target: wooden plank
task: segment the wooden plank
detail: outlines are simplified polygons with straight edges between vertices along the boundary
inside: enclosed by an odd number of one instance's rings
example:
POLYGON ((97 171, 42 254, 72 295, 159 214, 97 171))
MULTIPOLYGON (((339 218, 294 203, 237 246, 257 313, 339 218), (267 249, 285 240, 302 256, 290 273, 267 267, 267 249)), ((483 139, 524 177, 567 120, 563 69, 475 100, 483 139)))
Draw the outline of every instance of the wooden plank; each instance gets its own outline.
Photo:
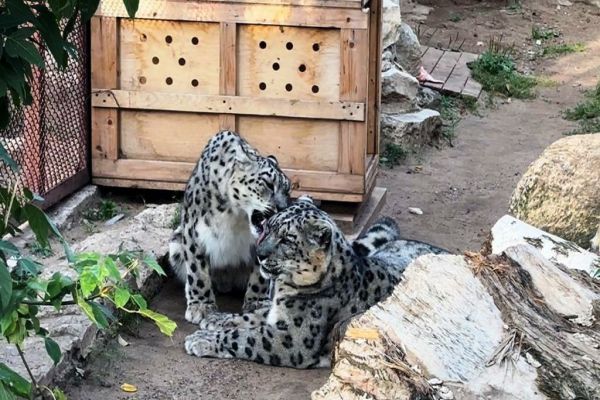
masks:
MULTIPOLYGON (((136 160, 128 159, 112 160, 98 159, 93 166, 93 174, 95 179, 102 178, 124 179, 146 181, 176 182, 183 183, 187 181, 196 163, 147 160, 136 160), (154 172, 149 176, 148 171, 154 172)), ((292 182, 298 185, 298 191, 314 191, 344 193, 360 193, 364 190, 363 177, 359 175, 341 174, 333 172, 310 171, 291 169, 283 169, 284 173, 289 177, 292 182)))
MULTIPOLYGON (((368 29, 368 14, 363 13, 361 9, 314 7, 262 4, 239 4, 227 2, 219 3, 199 1, 157 0, 145 0, 140 2, 136 15, 136 19, 153 19, 187 21, 222 22, 249 24, 280 25, 337 28, 368 29)), ((97 16, 129 18, 122 0, 103 0, 96 12, 97 16)))
MULTIPOLYGON (((342 29, 340 37, 341 51, 340 82, 340 100, 366 101, 368 85, 368 59, 369 51, 368 30, 358 30, 342 29)), ((365 164, 367 141, 367 128, 366 123, 350 122, 343 121, 340 125, 340 142, 338 168, 338 172, 364 175, 365 164)))
POLYGON ((444 51, 437 49, 433 48, 429 48, 429 49, 422 58, 421 61, 424 69, 431 74, 431 73, 438 63, 440 59, 443 55, 444 51))
POLYGON ((465 53, 460 53, 459 59, 458 59, 456 64, 450 75, 443 86, 442 90, 460 94, 465 85, 467 80, 470 76, 470 71, 466 65, 463 59, 465 53))
POLYGON ((123 110, 121 114, 120 158, 173 161, 196 162, 207 143, 220 128, 220 114, 198 114, 186 113, 152 112, 136 110, 123 110))
MULTIPOLYGON (((234 23, 222 22, 220 25, 220 74, 219 93, 222 95, 230 95, 235 96, 237 93, 237 73, 236 66, 237 62, 236 58, 237 54, 237 25, 234 23)), ((235 115, 225 114, 220 114, 220 129, 224 129, 237 131, 235 115)))
MULTIPOLYGON (((182 182, 169 182, 159 181, 137 180, 127 179, 105 178, 93 178, 91 183, 101 186, 135 188, 161 190, 182 191, 185 189, 186 183, 182 182)), ((302 195, 308 195, 315 199, 328 201, 349 202, 357 203, 363 201, 363 195, 357 194, 350 194, 330 192, 323 192, 303 190, 301 191, 293 190, 291 195, 294 199, 302 195)))
MULTIPOLYGON (((119 40, 119 30, 117 18, 93 17, 91 21, 91 80, 93 86, 111 89, 117 89, 119 84, 118 80, 119 40)), ((119 116, 118 110, 110 109, 93 109, 91 117, 92 121, 91 150, 93 159, 100 158, 114 160, 118 159, 118 144, 119 116)))
POLYGON ((367 94, 367 154, 379 154, 380 110, 381 98, 381 67, 382 37, 381 33, 382 25, 381 0, 371 0, 370 15, 369 42, 370 53, 369 54, 369 84, 367 94))
POLYGON ((362 8, 362 0, 233 0, 210 0, 216 2, 231 3, 229 2, 238 3, 265 4, 286 5, 303 6, 326 7, 349 8, 362 8))
POLYGON ((339 144, 338 140, 339 130, 339 123, 335 121, 298 119, 294 118, 269 118, 250 116, 238 116, 238 129, 241 135, 263 154, 272 154, 276 156, 280 164, 284 168, 334 172, 337 171, 339 144))
MULTIPOLYGON (((220 26, 218 23, 199 23, 184 21, 140 20, 121 19, 119 32, 120 70, 120 89, 139 91, 219 95, 220 26)), ((91 87, 106 88, 110 87, 95 85, 91 87)), ((113 47, 118 45, 113 42, 113 47)))
POLYGON ((476 98, 480 98, 479 97, 482 91, 482 87, 480 83, 476 82, 473 78, 469 77, 464 87, 461 92, 461 95, 468 96, 476 98))
MULTIPOLYGON (((445 83, 449 77, 455 67, 457 62, 460 57, 461 52, 454 52, 446 51, 444 53, 435 67, 430 73, 435 79, 442 81, 445 83)), ((433 88, 441 89, 443 86, 443 84, 428 82, 426 86, 433 88)))
POLYGON ((238 39, 238 94, 242 96, 281 98, 297 100, 322 100, 339 101, 340 43, 340 31, 336 29, 311 29, 283 26, 279 27, 254 25, 239 26, 238 39))
POLYGON ((180 191, 184 191, 187 183, 181 182, 166 182, 156 181, 138 180, 126 179, 104 178, 93 178, 91 183, 101 186, 116 187, 135 188, 146 189, 161 190, 180 191))
POLYGON ((173 111, 182 112, 273 116, 338 120, 361 121, 365 119, 365 103, 338 101, 303 101, 287 99, 267 98, 259 98, 240 96, 180 94, 174 93, 116 90, 92 89, 92 106, 96 108, 110 108, 173 111))

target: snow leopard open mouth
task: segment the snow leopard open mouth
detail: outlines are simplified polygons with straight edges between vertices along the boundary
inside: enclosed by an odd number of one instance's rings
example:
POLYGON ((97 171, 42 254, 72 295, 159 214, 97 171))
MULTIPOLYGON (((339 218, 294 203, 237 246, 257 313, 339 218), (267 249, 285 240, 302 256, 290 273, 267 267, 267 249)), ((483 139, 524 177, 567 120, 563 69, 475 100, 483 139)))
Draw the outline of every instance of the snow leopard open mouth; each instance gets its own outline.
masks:
POLYGON ((269 217, 275 213, 267 211, 263 212, 256 210, 254 210, 251 216, 251 221, 252 225, 258 236, 257 240, 257 244, 261 242, 264 237, 266 233, 266 223, 269 217))

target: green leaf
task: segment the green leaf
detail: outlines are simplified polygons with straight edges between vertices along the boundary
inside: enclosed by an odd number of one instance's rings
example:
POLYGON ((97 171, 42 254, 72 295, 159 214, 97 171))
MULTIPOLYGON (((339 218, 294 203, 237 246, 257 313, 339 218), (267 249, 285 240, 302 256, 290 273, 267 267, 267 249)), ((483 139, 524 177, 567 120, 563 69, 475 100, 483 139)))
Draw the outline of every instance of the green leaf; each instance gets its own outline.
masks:
POLYGON ((105 257, 103 261, 102 265, 104 268, 107 276, 111 277, 115 282, 117 282, 121 281, 121 274, 119 271, 115 262, 112 258, 108 257, 105 257))
POLYGON ((10 256, 19 256, 20 252, 18 248, 10 242, 9 242, 5 240, 0 240, 0 251, 4 253, 5 255, 10 256))
POLYGON ((131 296, 130 292, 126 289, 120 288, 116 288, 114 294, 114 300, 117 307, 120 308, 124 307, 128 302, 131 296))
POLYGON ((123 0, 123 2, 126 8, 128 14, 130 18, 134 18, 137 12, 139 5, 139 0, 123 0))
POLYGON ((0 362, 0 382, 3 382, 7 388, 15 394, 19 396, 29 398, 32 388, 31 384, 17 373, 4 364, 0 362))
MULTIPOLYGON (((10 116, 8 98, 5 94, 0 97, 0 129, 5 129, 8 125, 10 121, 10 116)), ((12 159, 8 154, 3 146, 0 143, 0 161, 1 161, 8 165, 11 169, 15 170, 16 165, 12 159)), ((6 82, 3 82, 0 77, 0 90, 6 91, 6 82)))
POLYGON ((12 57, 19 57, 24 59, 31 64, 41 67, 45 66, 44 65, 44 61, 37 49, 32 43, 24 39, 20 39, 9 36, 6 40, 5 45, 5 49, 7 54, 12 57))
POLYGON ((141 311, 142 310, 147 309, 147 303, 145 299, 140 295, 138 294, 136 294, 131 296, 132 300, 137 304, 141 311))
POLYGON ((154 258, 150 256, 145 256, 143 260, 144 263, 149 267, 160 275, 163 276, 167 276, 162 268, 154 258))
POLYGON ((61 351, 59 345, 52 339, 48 337, 45 337, 44 340, 46 350, 48 354, 53 361, 54 365, 58 364, 61 358, 61 351))
POLYGON ((28 220, 30 227, 34 233, 38 242, 44 247, 48 246, 48 238, 50 226, 49 225, 48 220, 44 212, 40 209, 32 204, 26 204, 23 208, 27 221, 28 220))
POLYGON ((5 382, 0 381, 0 399, 3 400, 15 400, 17 399, 14 394, 15 393, 10 392, 9 389, 8 384, 4 383, 5 382))
MULTIPOLYGON (((5 147, 0 143, 0 160, 8 166, 12 171, 17 171, 19 167, 18 166, 8 153, 5 147)), ((0 98, 0 129, 2 126, 2 100, 9 100, 5 97, 0 98)), ((6 103, 6 107, 8 108, 8 103, 6 103)), ((6 111, 8 114, 8 109, 6 111)), ((4 121, 7 123, 9 121, 4 121)), ((9 115, 6 116, 9 117, 9 115)))
POLYGON ((173 333, 177 327, 177 324, 166 316, 153 311, 148 309, 143 309, 138 312, 142 315, 154 321, 162 333, 170 337, 173 333))
POLYGON ((28 258, 20 258, 17 262, 17 266, 15 269, 16 273, 21 276, 27 276, 25 275, 35 276, 39 274, 42 268, 42 265, 28 258))
POLYGON ((37 10, 38 14, 34 24, 39 30, 44 41, 59 67, 63 68, 67 66, 67 53, 65 49, 65 42, 62 38, 60 29, 58 25, 55 17, 52 12, 49 11, 47 7, 41 4, 37 4, 33 7, 37 10))
POLYGON ((96 276, 88 267, 81 273, 79 281, 82 292, 85 297, 89 297, 97 288, 99 284, 98 278, 96 276))
POLYGON ((87 0, 89 1, 85 1, 81 2, 80 6, 81 10, 81 15, 83 22, 85 22, 89 21, 94 14, 97 9, 100 2, 100 0, 87 0))
POLYGON ((107 309, 99 306, 99 304, 93 301, 88 302, 88 303, 91 307, 96 323, 100 328, 104 329, 108 328, 109 324, 107 317, 107 309))
POLYGON ((12 279, 8 270, 8 268, 3 260, 0 259, 0 309, 4 308, 9 304, 12 294, 12 279))

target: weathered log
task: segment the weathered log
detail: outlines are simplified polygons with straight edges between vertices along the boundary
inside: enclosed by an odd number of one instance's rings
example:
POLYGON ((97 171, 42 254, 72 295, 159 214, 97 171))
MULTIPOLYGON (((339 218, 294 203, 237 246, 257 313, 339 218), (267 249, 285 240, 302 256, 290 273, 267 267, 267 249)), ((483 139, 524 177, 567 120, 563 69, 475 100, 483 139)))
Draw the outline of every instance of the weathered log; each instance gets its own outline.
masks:
MULTIPOLYGON (((422 256, 408 267, 403 280, 387 300, 373 307, 364 314, 351 320, 341 332, 333 353, 332 372, 327 383, 313 394, 312 399, 595 399, 600 397, 600 282, 582 271, 568 267, 550 259, 532 244, 517 242, 502 250, 502 255, 493 254, 488 250, 463 256, 422 256)), ((496 230, 494 240, 486 249, 497 247, 500 239, 509 242, 505 236, 518 235, 518 231, 505 230, 503 234, 496 230)))

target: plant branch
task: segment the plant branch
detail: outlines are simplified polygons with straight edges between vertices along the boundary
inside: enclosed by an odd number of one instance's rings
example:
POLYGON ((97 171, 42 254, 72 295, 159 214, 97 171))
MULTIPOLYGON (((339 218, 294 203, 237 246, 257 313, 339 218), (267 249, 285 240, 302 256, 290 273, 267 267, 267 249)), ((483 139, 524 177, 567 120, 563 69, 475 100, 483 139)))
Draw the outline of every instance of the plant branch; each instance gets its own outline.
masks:
MULTIPOLYGON (((33 301, 23 300, 19 303, 28 305, 45 306, 52 306, 54 305, 50 302, 44 301, 33 301)), ((77 303, 76 301, 72 300, 68 300, 66 301, 61 301, 61 305, 76 305, 77 303)), ((101 296, 102 295, 99 294, 91 296, 88 298, 84 299, 84 301, 91 301, 101 297, 101 296)))
POLYGON ((33 385, 34 389, 30 395, 30 398, 34 399, 33 398, 33 394, 38 391, 38 386, 36 381, 24 356, 24 354, 19 344, 15 344, 16 347, 20 357, 27 371, 33 385))

